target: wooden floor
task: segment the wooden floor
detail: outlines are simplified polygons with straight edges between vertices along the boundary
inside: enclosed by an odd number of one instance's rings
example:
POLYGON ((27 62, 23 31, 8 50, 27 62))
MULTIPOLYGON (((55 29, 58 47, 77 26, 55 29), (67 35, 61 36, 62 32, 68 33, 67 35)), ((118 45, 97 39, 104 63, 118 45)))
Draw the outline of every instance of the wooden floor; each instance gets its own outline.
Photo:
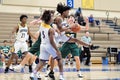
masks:
MULTIPOLYGON (((109 65, 105 66, 98 64, 100 65, 93 64, 92 66, 88 67, 87 67, 83 65, 82 64, 81 70, 84 77, 85 78, 79 78, 77 77, 77 73, 74 67, 66 66, 64 68, 65 73, 64 71, 65 80, 120 80, 120 65, 109 65)), ((30 80, 29 78, 30 74, 26 71, 23 73, 18 73, 12 72, 5 74, 2 72, 2 68, 0 71, 1 71, 0 76, 0 80, 30 80)), ((56 80, 59 80, 59 75, 58 68, 55 68, 55 74, 56 80)), ((48 79, 44 77, 44 69, 42 73, 41 71, 42 79, 43 80, 48 80, 48 79)))

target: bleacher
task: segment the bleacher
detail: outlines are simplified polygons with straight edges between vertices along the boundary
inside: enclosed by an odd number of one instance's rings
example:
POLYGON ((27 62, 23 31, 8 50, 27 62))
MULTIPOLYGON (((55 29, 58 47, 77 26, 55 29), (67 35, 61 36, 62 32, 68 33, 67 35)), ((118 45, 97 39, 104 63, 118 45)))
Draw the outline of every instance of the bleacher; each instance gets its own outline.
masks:
MULTIPOLYGON (((100 26, 100 29, 97 25, 97 27, 90 27, 89 31, 90 33, 90 35, 92 39, 92 43, 95 45, 100 46, 100 48, 95 50, 91 50, 92 57, 91 61, 93 62, 91 63, 101 63, 102 61, 102 57, 105 57, 106 56, 107 48, 110 47, 116 47, 120 49, 120 35, 117 35, 119 34, 115 31, 113 30, 115 29, 111 28, 103 22, 102 23, 100 26)), ((3 40, 9 40, 7 41, 11 40, 9 38, 9 36, 13 28, 14 27, 18 24, 16 23, 19 23, 19 16, 22 14, 10 13, 0 13, 0 46, 3 45, 3 43, 2 45, 3 40)), ((32 14, 27 14, 29 18, 28 19, 28 23, 34 19, 34 16, 38 16, 40 15, 32 14)), ((38 27, 36 26, 30 26, 30 30, 34 33, 38 30, 38 27)), ((81 32, 77 34, 77 38, 80 39, 80 37, 84 35, 85 34, 83 30, 83 33, 81 30, 81 32)), ((10 43, 9 45, 11 45, 10 43)))

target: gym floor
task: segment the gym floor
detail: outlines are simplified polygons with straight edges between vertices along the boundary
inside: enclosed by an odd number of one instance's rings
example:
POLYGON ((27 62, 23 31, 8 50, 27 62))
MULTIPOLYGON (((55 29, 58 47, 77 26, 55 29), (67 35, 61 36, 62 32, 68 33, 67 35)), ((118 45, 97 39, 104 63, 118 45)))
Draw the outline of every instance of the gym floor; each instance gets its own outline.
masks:
MULTIPOLYGON (((77 71, 76 73, 75 67, 71 66, 64 66, 64 72, 65 80, 120 80, 120 65, 115 65, 111 64, 104 66, 100 64, 92 64, 92 66, 86 66, 82 65, 81 68, 82 73, 84 77, 82 78, 78 78, 77 75, 77 71)), ((12 72, 10 71, 9 73, 5 74, 4 75, 3 70, 1 67, 0 72, 0 80, 30 80, 29 77, 30 74, 28 73, 27 68, 26 66, 25 70, 26 69, 24 72, 20 73, 12 72)), ((59 74, 57 66, 55 69, 54 68, 56 80, 59 80, 59 74)), ((41 73, 42 77, 42 80, 48 80, 48 79, 44 77, 45 71, 44 73, 45 69, 43 69, 41 73)))

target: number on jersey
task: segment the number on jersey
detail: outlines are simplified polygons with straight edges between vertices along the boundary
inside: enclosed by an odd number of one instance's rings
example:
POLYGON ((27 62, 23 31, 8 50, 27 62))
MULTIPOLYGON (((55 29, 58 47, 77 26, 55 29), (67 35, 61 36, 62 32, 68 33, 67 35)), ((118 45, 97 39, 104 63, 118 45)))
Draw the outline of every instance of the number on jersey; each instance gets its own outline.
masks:
POLYGON ((25 33, 22 33, 22 34, 21 38, 25 38, 25 33))
POLYGON ((45 38, 45 34, 43 30, 42 32, 43 38, 45 38))

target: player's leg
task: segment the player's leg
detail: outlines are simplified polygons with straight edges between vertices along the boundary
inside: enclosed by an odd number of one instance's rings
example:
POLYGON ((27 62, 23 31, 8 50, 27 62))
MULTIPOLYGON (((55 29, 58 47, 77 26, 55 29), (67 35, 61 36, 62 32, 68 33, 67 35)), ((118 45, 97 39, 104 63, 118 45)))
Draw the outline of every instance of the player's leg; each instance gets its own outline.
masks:
POLYGON ((50 70, 53 70, 54 66, 58 65, 57 61, 55 61, 57 60, 52 58, 54 57, 50 56, 49 59, 48 63, 48 67, 50 67, 50 70))
POLYGON ((80 61, 79 54, 80 56, 80 51, 78 47, 74 42, 72 45, 71 43, 71 50, 70 48, 71 52, 71 53, 74 57, 76 64, 76 68, 78 73, 78 77, 82 78, 81 72, 80 69, 80 61))
POLYGON ((41 78, 39 74, 39 76, 37 76, 39 70, 41 70, 45 64, 46 61, 48 60, 50 59, 48 59, 50 55, 46 50, 45 46, 44 45, 40 47, 40 52, 41 54, 39 56, 39 60, 40 58, 39 62, 33 72, 31 73, 30 78, 32 79, 38 77, 36 78, 41 78))
POLYGON ((26 65, 24 64, 27 64, 30 59, 33 55, 31 53, 27 52, 24 54, 26 54, 24 58, 19 65, 24 66, 26 65))
MULTIPOLYGON (((56 52, 53 48, 49 48, 46 50, 48 50, 50 55, 52 55, 53 59, 56 59, 58 63, 59 70, 60 76, 59 75, 60 79, 60 80, 64 80, 63 71, 63 66, 62 61, 63 63, 61 54, 59 55, 58 56, 56 52)), ((54 66, 53 64, 52 66, 54 66)), ((52 46, 51 45, 51 47, 52 47, 52 46)), ((53 62, 54 62, 54 61, 53 60, 53 62)))
POLYGON ((41 44, 40 34, 38 39, 29 50, 30 51, 26 52, 26 55, 20 64, 23 66, 33 57, 36 57, 32 55, 34 54, 40 50, 40 42, 41 44))
POLYGON ((20 42, 15 42, 14 47, 14 51, 15 49, 14 54, 13 52, 9 60, 8 61, 7 65, 5 69, 5 73, 8 73, 9 67, 11 64, 14 58, 17 57, 17 52, 20 50, 21 44, 20 42))
POLYGON ((63 60, 63 65, 65 65, 65 59, 70 52, 69 46, 70 48, 69 43, 65 42, 67 43, 64 43, 60 49, 59 49, 61 53, 63 60))
MULTIPOLYGON (((28 45, 25 41, 24 43, 21 43, 22 48, 21 46, 20 50, 21 48, 22 55, 25 54, 28 50, 28 45)), ((24 66, 20 64, 14 67, 15 72, 16 71, 19 71, 20 73, 21 68, 25 67, 24 66)))

